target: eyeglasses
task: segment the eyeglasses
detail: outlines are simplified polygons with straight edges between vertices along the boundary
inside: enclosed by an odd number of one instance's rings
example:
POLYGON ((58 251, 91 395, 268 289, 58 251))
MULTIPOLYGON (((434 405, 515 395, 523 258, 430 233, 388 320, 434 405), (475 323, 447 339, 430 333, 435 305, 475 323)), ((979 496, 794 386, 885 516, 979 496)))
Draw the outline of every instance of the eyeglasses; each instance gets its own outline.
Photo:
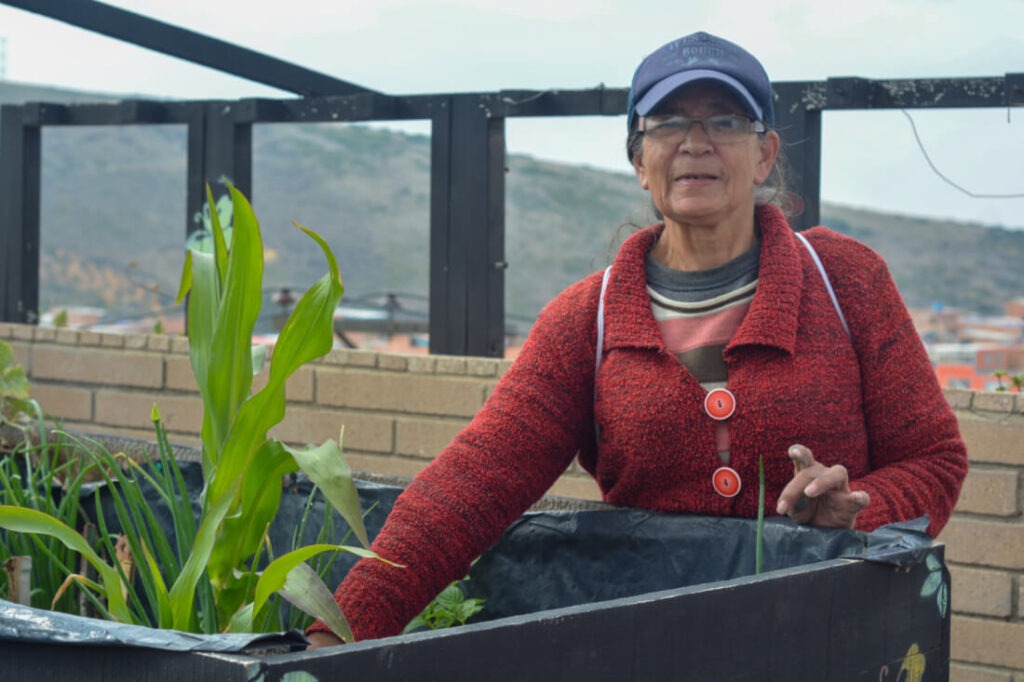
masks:
POLYGON ((766 132, 766 126, 760 121, 755 121, 745 116, 737 114, 721 114, 700 119, 677 115, 663 115, 649 116, 641 118, 639 132, 652 140, 662 143, 679 143, 695 123, 699 123, 707 136, 714 143, 725 144, 739 142, 749 134, 766 132))

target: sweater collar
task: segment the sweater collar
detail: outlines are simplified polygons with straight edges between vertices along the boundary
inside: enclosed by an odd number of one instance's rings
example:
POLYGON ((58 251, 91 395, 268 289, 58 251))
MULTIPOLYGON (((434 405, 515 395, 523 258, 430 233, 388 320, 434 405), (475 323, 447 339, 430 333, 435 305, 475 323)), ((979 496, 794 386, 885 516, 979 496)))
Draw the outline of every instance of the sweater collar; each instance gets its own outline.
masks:
MULTIPOLYGON (((725 350, 726 355, 739 346, 748 345, 774 346, 792 354, 796 341, 798 308, 803 286, 803 273, 798 245, 784 216, 776 206, 758 206, 755 216, 761 233, 761 250, 757 291, 742 324, 725 350)), ((629 237, 622 245, 613 263, 605 295, 605 347, 664 349, 664 343, 651 309, 645 274, 645 259, 648 252, 665 227, 662 223, 641 230, 629 237)))

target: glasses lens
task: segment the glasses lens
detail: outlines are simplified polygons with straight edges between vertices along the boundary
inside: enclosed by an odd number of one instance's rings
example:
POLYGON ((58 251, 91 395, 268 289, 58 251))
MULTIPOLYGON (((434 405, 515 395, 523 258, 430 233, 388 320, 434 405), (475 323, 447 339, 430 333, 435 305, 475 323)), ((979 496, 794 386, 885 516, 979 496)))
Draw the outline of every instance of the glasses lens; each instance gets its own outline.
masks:
POLYGON ((658 142, 679 142, 691 129, 694 123, 698 123, 711 141, 718 143, 726 143, 739 141, 753 131, 753 122, 743 115, 724 114, 701 119, 693 119, 682 116, 651 116, 644 119, 644 135, 658 142))

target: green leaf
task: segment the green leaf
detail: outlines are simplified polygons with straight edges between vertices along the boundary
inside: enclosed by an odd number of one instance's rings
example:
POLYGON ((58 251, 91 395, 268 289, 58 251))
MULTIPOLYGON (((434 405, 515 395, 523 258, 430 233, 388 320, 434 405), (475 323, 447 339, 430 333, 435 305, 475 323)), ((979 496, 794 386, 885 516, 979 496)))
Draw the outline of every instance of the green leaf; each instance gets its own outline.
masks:
POLYGON ((253 631, 253 624, 254 604, 250 602, 237 611, 232 617, 226 631, 233 633, 249 633, 253 631))
POLYGON ((169 628, 173 627, 173 615, 168 591, 159 566, 147 547, 143 543, 142 548, 157 599, 157 612, 159 628, 169 628))
POLYGON ((129 610, 121 590, 122 584, 120 577, 116 570, 101 559, 93 550, 85 538, 70 527, 50 515, 35 510, 0 504, 0 526, 13 532, 41 534, 56 538, 68 548, 81 554, 96 570, 102 581, 110 613, 122 623, 136 623, 129 610))
POLYGON ((759 456, 759 494, 758 511, 756 527, 755 564, 755 570, 756 574, 761 574, 764 569, 764 513, 766 492, 764 467, 763 458, 759 456))
POLYGON ((282 597, 303 611, 322 621, 338 638, 347 643, 354 641, 354 636, 344 615, 330 591, 313 569, 305 563, 301 563, 288 573, 285 583, 279 591, 282 597))
POLYGON ((186 250, 182 272, 179 283, 179 287, 175 301, 175 305, 181 305, 184 301, 188 293, 192 289, 193 283, 192 260, 192 254, 191 250, 186 250))
POLYGON ((333 441, 329 440, 319 446, 299 450, 286 447, 301 469, 321 490, 326 498, 350 526, 360 543, 365 547, 369 547, 369 540, 362 516, 358 492, 340 446, 333 441))
POLYGON ((300 548, 283 555, 274 560, 264 569, 256 586, 254 600, 254 613, 258 614, 260 610, 272 594, 283 587, 291 570, 316 555, 327 552, 334 552, 342 550, 345 546, 329 544, 316 544, 300 548))
POLYGON ((937 598, 937 606, 942 618, 946 617, 948 605, 948 590, 947 585, 943 584, 938 591, 937 598))
POLYGON ((196 587, 210 557, 217 534, 217 530, 226 515, 237 490, 237 485, 213 503, 209 513, 205 515, 196 533, 195 542, 191 553, 169 593, 173 618, 173 628, 187 631, 194 617, 193 605, 195 597, 196 587))
POLYGON ((0 340, 0 400, 6 398, 26 401, 30 399, 29 383, 22 367, 16 363, 12 347, 4 341, 0 340))
MULTIPOLYGON (((234 203, 234 236, 216 317, 216 325, 208 342, 209 362, 207 369, 207 389, 208 401, 204 401, 205 411, 211 411, 216 433, 222 437, 229 432, 242 404, 249 396, 252 382, 252 333, 261 308, 262 300, 263 250, 258 223, 250 205, 241 193, 231 186, 234 203)), ((222 236, 217 242, 218 259, 222 249, 226 251, 222 236)), ((215 236, 220 234, 215 220, 215 236)))
MULTIPOLYGON (((256 450, 262 443, 267 432, 283 419, 285 407, 285 382, 302 365, 325 354, 332 348, 334 339, 333 314, 341 297, 343 290, 335 259, 324 241, 312 231, 299 227, 321 245, 331 271, 304 293, 283 328, 275 344, 267 385, 261 391, 244 402, 239 410, 221 452, 217 480, 211 482, 210 489, 215 498, 251 465, 256 450)), ((255 219, 249 220, 247 216, 252 210, 240 195, 236 195, 242 200, 235 203, 235 235, 232 253, 233 262, 241 242, 250 240, 242 235, 253 233, 258 241, 258 231, 255 227, 255 219)), ((235 281, 229 267, 228 290, 233 287, 235 281)), ((246 343, 251 343, 251 325, 245 337, 246 343)), ((252 296, 259 298, 259 285, 252 296)), ((246 349, 246 358, 252 357, 246 349)))
POLYGON ((929 553, 926 557, 926 565, 929 571, 939 571, 941 568, 941 564, 937 557, 933 553, 929 553))
MULTIPOLYGON (((210 228, 213 238, 214 248, 213 252, 218 266, 218 273, 219 281, 223 286, 226 276, 226 271, 228 260, 228 251, 222 223, 220 219, 220 199, 215 203, 209 183, 205 187, 207 198, 207 204, 210 208, 210 228)), ((229 194, 233 197, 233 193, 229 185, 229 194)))
POLYGON ((210 579, 224 583, 228 582, 231 571, 258 550, 260 544, 279 507, 282 491, 280 482, 283 476, 296 470, 296 463, 278 441, 267 441, 257 454, 241 482, 241 494, 218 534, 218 538, 208 563, 210 579))
POLYGON ((190 251, 192 266, 192 290, 187 311, 189 338, 190 361, 204 407, 202 431, 204 474, 209 475, 218 462, 216 456, 227 433, 227 425, 219 418, 220 412, 210 407, 213 397, 210 390, 211 343, 216 326, 220 286, 216 273, 216 266, 212 254, 190 251))
POLYGON ((920 596, 923 597, 927 597, 935 593, 942 584, 942 579, 943 577, 941 572, 930 572, 921 589, 920 596))

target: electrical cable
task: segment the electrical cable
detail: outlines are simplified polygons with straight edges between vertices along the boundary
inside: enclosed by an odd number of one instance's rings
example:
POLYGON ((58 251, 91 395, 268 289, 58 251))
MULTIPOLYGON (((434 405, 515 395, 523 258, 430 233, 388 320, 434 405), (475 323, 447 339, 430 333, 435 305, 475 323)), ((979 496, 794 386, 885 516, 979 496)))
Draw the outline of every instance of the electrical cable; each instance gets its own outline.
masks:
POLYGON ((920 137, 914 121, 910 114, 905 109, 901 109, 902 113, 907 117, 920 150, 926 161, 935 174, 948 184, 972 198, 1001 199, 1009 199, 1024 198, 1024 193, 1006 194, 983 194, 970 191, 949 178, 940 171, 933 162, 924 146, 923 142, 920 137))

